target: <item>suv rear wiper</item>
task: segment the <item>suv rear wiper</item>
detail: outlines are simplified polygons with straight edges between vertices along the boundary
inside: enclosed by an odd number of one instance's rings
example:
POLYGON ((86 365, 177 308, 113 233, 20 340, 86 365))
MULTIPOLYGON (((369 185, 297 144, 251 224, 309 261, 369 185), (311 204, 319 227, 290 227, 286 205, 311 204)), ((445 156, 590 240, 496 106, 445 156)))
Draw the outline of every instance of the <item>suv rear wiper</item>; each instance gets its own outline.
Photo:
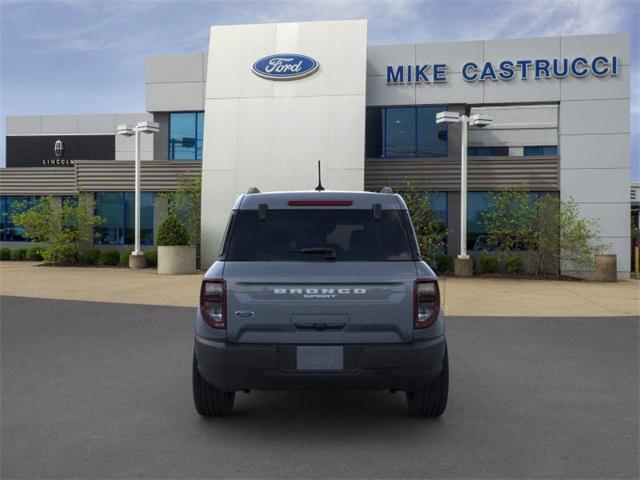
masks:
POLYGON ((324 254, 326 259, 331 260, 336 260, 336 254, 334 248, 324 247, 307 247, 309 248, 304 248, 288 250, 288 253, 316 254, 324 254))

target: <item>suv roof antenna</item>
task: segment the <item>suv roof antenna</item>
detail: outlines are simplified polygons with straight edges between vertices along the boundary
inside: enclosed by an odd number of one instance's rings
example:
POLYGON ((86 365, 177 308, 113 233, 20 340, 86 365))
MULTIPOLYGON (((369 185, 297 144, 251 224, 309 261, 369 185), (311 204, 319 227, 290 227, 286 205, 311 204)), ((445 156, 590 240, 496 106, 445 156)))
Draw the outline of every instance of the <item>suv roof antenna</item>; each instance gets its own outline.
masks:
POLYGON ((318 161, 318 184, 316 188, 314 189, 317 191, 323 191, 326 189, 322 186, 321 179, 321 163, 322 162, 318 161))

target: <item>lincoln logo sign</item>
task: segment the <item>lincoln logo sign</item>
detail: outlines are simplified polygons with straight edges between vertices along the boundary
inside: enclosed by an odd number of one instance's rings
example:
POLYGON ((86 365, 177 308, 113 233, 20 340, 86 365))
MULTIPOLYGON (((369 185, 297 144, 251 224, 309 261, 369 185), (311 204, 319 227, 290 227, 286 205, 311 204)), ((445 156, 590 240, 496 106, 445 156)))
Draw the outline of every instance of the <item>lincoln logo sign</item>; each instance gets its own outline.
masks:
POLYGON ((64 152, 64 146, 63 141, 59 139, 55 141, 54 146, 54 152, 55 156, 59 159, 63 156, 64 152))
MULTIPOLYGON (((588 76, 601 77, 614 77, 619 74, 620 60, 618 56, 596 56, 592 58, 579 57, 556 59, 523 59, 481 63, 469 62, 464 63, 461 68, 462 77, 466 82, 487 81, 509 81, 517 78, 521 80, 534 79, 559 79, 568 77, 583 78, 588 76)), ((386 69, 386 83, 391 85, 400 84, 430 84, 447 83, 448 64, 440 63, 434 64, 400 65, 388 65, 386 69)))
POLYGON ((316 72, 319 66, 317 61, 307 56, 298 54, 285 54, 283 53, 262 57, 253 64, 252 69, 253 73, 262 78, 273 80, 293 80, 306 77, 316 72))

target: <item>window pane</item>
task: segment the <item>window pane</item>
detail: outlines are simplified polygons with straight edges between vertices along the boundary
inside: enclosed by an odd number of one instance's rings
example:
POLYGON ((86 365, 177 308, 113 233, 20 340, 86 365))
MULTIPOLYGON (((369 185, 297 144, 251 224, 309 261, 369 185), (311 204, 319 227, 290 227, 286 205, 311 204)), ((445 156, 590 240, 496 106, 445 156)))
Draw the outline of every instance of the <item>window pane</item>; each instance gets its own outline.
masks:
POLYGON ((542 149, 542 155, 545 156, 557 156, 557 146, 543 146, 542 149))
POLYGON ((386 110, 386 157, 410 157, 415 156, 416 149, 415 126, 415 108, 390 108, 386 110))
POLYGON ((3 209, 3 226, 2 224, 4 241, 29 241, 28 237, 24 234, 24 228, 20 225, 14 224, 12 220, 12 215, 30 208, 36 205, 38 201, 38 197, 30 196, 8 196, 3 199, 2 207, 3 209))
POLYGON ((96 214, 102 218, 103 222, 95 231, 100 235, 96 238, 95 243, 109 245, 123 244, 124 240, 124 216, 123 203, 124 199, 121 192, 97 192, 95 195, 96 204, 95 209, 96 214))
POLYGON ((447 225, 448 220, 447 209, 447 192, 432 192, 428 193, 431 204, 432 209, 434 212, 435 216, 441 220, 447 225))
POLYGON ((169 159, 174 160, 196 160, 196 146, 197 142, 196 133, 197 123, 196 112, 189 112, 185 113, 171 113, 169 119, 169 159))
POLYGON ((201 160, 202 158, 203 139, 204 121, 204 112, 197 112, 196 137, 196 159, 201 160))
POLYGON ((366 126, 365 135, 366 141, 365 146, 366 152, 365 154, 367 158, 378 158, 382 157, 383 133, 383 108, 368 108, 366 112, 366 126))
POLYGON ((535 146, 526 146, 523 148, 524 156, 540 156, 542 153, 541 147, 535 146))
MULTIPOLYGON (((153 225, 154 203, 154 196, 153 192, 141 192, 140 227, 141 245, 153 245, 153 225)), ((125 233, 124 244, 134 245, 135 241, 135 196, 134 192, 124 192, 125 202, 125 233)))
POLYGON ((335 261, 409 261, 413 259, 413 249, 408 216, 403 210, 383 210, 379 220, 375 219, 371 209, 363 210, 314 209, 286 210, 275 209, 269 210, 266 221, 260 221, 256 210, 241 210, 237 212, 226 259, 232 261, 327 261, 326 252, 335 253, 335 261))
POLYGON ((435 122, 437 113, 447 109, 442 107, 417 107, 418 132, 417 145, 417 157, 444 157, 448 156, 447 123, 439 124, 435 122))
POLYGON ((467 197, 467 250, 482 250, 487 248, 486 241, 486 234, 482 222, 481 213, 487 209, 489 200, 487 192, 468 192, 467 197))
POLYGON ((509 147, 503 146, 492 146, 488 147, 468 147, 468 156, 509 156, 509 147))

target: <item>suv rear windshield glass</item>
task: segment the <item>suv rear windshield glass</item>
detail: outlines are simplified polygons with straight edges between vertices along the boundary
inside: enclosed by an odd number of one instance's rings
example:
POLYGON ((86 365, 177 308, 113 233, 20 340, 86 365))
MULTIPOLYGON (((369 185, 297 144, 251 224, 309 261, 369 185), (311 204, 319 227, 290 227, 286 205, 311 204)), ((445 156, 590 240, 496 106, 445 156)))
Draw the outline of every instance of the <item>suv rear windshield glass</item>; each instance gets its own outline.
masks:
POLYGON ((243 210, 237 211, 227 239, 224 258, 228 261, 405 261, 414 259, 414 249, 412 232, 407 212, 398 210, 382 210, 379 221, 374 218, 373 210, 337 209, 269 209, 265 219, 261 221, 257 210, 243 210))

